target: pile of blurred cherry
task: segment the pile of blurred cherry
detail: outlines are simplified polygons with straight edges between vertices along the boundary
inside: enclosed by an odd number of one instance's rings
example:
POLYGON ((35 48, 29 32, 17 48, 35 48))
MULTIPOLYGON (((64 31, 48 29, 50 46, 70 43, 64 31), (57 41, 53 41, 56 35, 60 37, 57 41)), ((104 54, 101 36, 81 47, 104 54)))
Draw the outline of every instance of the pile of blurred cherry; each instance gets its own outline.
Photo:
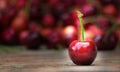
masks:
POLYGON ((99 50, 114 50, 119 42, 118 43, 120 36, 120 0, 0 0, 0 44, 3 45, 13 46, 14 45, 23 45, 28 49, 34 49, 36 50, 41 48, 42 47, 49 48, 47 49, 67 48, 70 42, 76 39, 81 38, 79 37, 78 36, 78 26, 79 22, 74 11, 75 9, 79 9, 84 15, 83 20, 84 18, 85 36, 85 40, 92 40, 96 43, 99 50))

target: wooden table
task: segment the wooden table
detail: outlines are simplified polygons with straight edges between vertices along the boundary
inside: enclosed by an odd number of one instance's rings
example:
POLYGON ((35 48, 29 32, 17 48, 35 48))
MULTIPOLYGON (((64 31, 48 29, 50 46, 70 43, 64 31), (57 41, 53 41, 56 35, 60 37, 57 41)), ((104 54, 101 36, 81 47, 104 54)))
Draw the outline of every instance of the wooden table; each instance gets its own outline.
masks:
POLYGON ((105 71, 109 72, 113 71, 111 72, 120 72, 120 52, 119 50, 111 51, 99 51, 97 55, 97 57, 93 63, 92 65, 88 66, 77 66, 73 64, 69 57, 68 52, 67 50, 56 51, 54 50, 46 50, 32 51, 28 51, 24 50, 22 51, 12 51, 4 52, 0 52, 0 72, 82 72, 86 71, 89 72, 87 71, 98 72, 105 72, 105 71))

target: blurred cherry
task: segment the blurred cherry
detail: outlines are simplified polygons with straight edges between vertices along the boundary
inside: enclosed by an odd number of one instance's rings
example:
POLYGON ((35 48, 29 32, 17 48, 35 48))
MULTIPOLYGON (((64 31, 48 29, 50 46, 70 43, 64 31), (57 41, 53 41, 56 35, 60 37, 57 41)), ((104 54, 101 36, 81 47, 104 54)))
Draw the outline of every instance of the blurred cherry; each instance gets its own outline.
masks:
POLYGON ((98 27, 94 24, 92 23, 87 23, 89 24, 85 24, 85 26, 84 26, 87 31, 91 31, 91 32, 95 34, 93 35, 102 35, 104 33, 102 29, 98 27))
POLYGON ((30 32, 28 36, 27 34, 27 37, 25 39, 25 45, 27 49, 32 50, 38 50, 41 43, 42 43, 42 39, 41 41, 42 37, 41 39, 40 34, 36 32, 30 32))
POLYGON ((57 48, 57 44, 58 45, 62 43, 62 38, 60 34, 56 31, 53 32, 47 35, 49 36, 47 37, 48 43, 48 49, 55 48, 57 48))
POLYGON ((25 7, 25 6, 27 2, 27 0, 16 0, 15 6, 16 8, 20 8, 25 7))
POLYGON ((84 4, 81 9, 81 11, 84 15, 84 17, 91 16, 91 15, 95 15, 97 12, 96 8, 94 8, 96 7, 90 4, 84 4))
POLYGON ((68 8, 72 6, 72 1, 70 0, 59 0, 68 8))
POLYGON ((60 19, 61 19, 65 27, 66 26, 70 24, 72 24, 72 22, 71 22, 69 13, 64 13, 62 14, 60 19))
POLYGON ((28 19, 25 15, 24 13, 18 13, 18 16, 14 18, 14 20, 12 22, 11 27, 17 31, 20 31, 26 29, 28 24, 28 19))
POLYGON ((13 8, 9 8, 5 10, 7 11, 6 12, 3 18, 2 22, 3 28, 6 28, 10 26, 10 24, 16 15, 17 11, 18 13, 17 9, 13 8))
POLYGON ((39 32, 40 29, 37 23, 33 21, 32 20, 29 24, 29 30, 35 32, 39 32))
POLYGON ((42 22, 43 26, 47 27, 52 26, 54 25, 55 21, 55 20, 53 16, 54 15, 47 13, 49 14, 45 14, 43 17, 42 22))
POLYGON ((120 30, 116 30, 116 34, 120 40, 120 30))
POLYGON ((119 24, 120 26, 120 13, 116 18, 117 24, 119 24))
MULTIPOLYGON (((95 38, 95 33, 94 33, 90 30, 85 30, 84 35, 85 42, 86 41, 93 41, 94 36, 95 38)), ((81 36, 80 34, 79 40, 81 40, 81 36)))
POLYGON ((114 33, 109 34, 106 38, 106 34, 101 35, 97 35, 94 39, 95 44, 96 43, 98 50, 114 50, 116 47, 118 42, 118 38, 116 34, 114 33))
POLYGON ((31 0, 31 3, 34 5, 38 5, 39 4, 41 0, 31 0))
POLYGON ((67 13, 62 14, 61 17, 62 20, 64 24, 64 26, 73 25, 75 25, 77 27, 79 23, 79 20, 76 14, 77 14, 76 11, 76 9, 73 10, 67 13))
POLYGON ((31 5, 30 14, 30 19, 35 21, 39 21, 39 19, 41 19, 42 15, 41 17, 42 12, 41 14, 42 10, 40 10, 40 8, 36 5, 31 5))
POLYGON ((105 15, 111 16, 115 16, 117 12, 116 8, 113 4, 109 4, 105 6, 104 7, 103 11, 105 15))
POLYGON ((67 48, 72 41, 77 39, 77 31, 75 27, 71 25, 67 26, 63 29, 63 31, 62 35, 64 42, 65 46, 67 46, 67 48))
POLYGON ((48 4, 51 6, 53 6, 59 3, 59 0, 48 0, 48 4))
POLYGON ((25 44, 25 40, 27 36, 28 38, 29 33, 29 30, 24 30, 20 32, 19 35, 18 34, 20 44, 25 44))
POLYGON ((5 29, 7 30, 3 31, 2 36, 2 43, 6 45, 15 45, 17 42, 16 34, 15 30, 14 30, 10 28, 11 29, 5 29))
POLYGON ((56 20, 59 19, 60 19, 60 17, 63 13, 67 11, 67 9, 63 3, 57 3, 56 5, 52 7, 52 12, 56 19, 56 20))
POLYGON ((87 1, 85 0, 73 0, 72 3, 72 4, 76 6, 77 4, 77 6, 81 6, 87 3, 87 1))
POLYGON ((101 29, 105 30, 111 27, 112 25, 113 24, 109 21, 110 20, 104 17, 100 17, 97 19, 97 23, 98 25, 101 29))
POLYGON ((53 32, 53 29, 49 28, 40 28, 40 29, 39 33, 44 37, 48 37, 48 33, 49 34, 53 32))
POLYGON ((5 10, 8 6, 8 1, 6 0, 0 0, 0 11, 3 10, 5 10))

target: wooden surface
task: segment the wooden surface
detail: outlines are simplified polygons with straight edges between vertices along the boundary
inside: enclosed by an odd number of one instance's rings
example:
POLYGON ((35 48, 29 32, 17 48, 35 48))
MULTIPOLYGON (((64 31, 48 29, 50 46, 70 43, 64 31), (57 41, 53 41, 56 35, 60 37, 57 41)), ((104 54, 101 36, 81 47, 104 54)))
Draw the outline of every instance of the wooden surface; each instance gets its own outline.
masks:
POLYGON ((89 72, 87 71, 98 72, 106 72, 104 71, 113 72, 120 72, 120 52, 119 50, 111 51, 99 51, 97 55, 97 57, 93 63, 92 65, 88 66, 77 66, 73 64, 69 57, 67 50, 57 51, 51 50, 53 51, 49 50, 51 51, 46 50, 34 51, 28 51, 25 50, 21 51, 0 52, 0 72, 81 72, 85 71, 89 72))

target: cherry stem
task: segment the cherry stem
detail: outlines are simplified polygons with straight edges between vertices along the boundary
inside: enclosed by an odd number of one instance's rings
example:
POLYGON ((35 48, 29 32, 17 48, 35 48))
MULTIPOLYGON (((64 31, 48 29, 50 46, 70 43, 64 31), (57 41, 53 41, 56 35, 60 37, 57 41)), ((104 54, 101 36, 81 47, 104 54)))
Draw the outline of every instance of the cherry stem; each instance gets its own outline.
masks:
MULTIPOLYGON (((77 11, 79 20, 80 22, 80 26, 79 24, 80 27, 79 28, 81 28, 81 37, 81 41, 84 42, 84 32, 83 19, 82 18, 83 14, 79 11, 77 11)), ((80 30, 80 29, 79 29, 79 30, 80 30)))

